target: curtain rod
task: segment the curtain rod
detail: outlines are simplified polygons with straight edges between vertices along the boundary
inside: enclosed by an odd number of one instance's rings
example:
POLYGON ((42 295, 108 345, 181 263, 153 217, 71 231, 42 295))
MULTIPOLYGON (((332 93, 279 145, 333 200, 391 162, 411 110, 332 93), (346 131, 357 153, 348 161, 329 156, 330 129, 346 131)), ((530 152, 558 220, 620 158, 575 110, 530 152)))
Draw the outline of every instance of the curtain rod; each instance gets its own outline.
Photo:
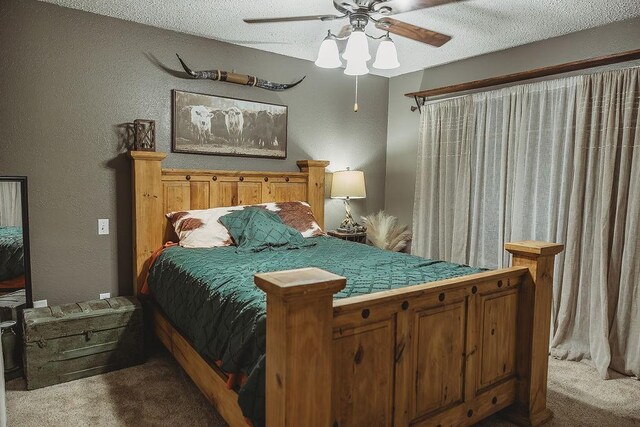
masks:
POLYGON ((418 98, 422 98, 423 103, 426 97, 448 94, 517 82, 590 68, 635 60, 640 58, 640 49, 636 49, 628 51, 555 65, 530 70, 521 72, 458 84, 431 89, 416 92, 406 93, 405 96, 414 98, 419 108, 418 98))

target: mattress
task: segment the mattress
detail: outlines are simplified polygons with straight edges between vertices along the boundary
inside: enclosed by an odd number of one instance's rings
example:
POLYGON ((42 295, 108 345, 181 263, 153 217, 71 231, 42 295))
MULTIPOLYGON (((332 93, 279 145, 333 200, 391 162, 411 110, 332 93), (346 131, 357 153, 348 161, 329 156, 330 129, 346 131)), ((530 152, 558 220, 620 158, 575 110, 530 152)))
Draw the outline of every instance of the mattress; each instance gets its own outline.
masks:
POLYGON ((21 227, 0 227, 0 281, 5 281, 24 275, 24 261, 23 238, 23 232, 21 227))
POLYGON ((241 374, 245 380, 238 386, 239 404, 245 416, 256 426, 264 425, 264 374, 266 335, 266 295, 254 285, 253 275, 259 273, 310 267, 317 267, 348 278, 346 286, 335 298, 343 298, 387 290, 480 272, 482 269, 440 261, 429 260, 405 254, 383 251, 373 247, 324 236, 311 239, 317 244, 302 249, 274 251, 268 250, 256 253, 236 253, 236 247, 226 247, 206 249, 186 249, 178 246, 165 249, 152 266, 148 280, 149 289, 154 299, 177 329, 191 341, 197 351, 206 358, 217 363, 224 372, 241 374))

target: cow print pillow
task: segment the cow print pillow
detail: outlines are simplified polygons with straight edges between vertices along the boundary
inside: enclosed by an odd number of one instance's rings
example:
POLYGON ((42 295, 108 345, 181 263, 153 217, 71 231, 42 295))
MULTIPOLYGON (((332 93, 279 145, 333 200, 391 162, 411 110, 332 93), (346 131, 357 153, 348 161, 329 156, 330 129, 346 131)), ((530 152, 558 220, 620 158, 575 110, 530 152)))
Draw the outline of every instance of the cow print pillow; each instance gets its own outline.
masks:
POLYGON ((282 219, 283 223, 297 230, 306 238, 324 235, 324 233, 314 217, 310 207, 306 202, 274 202, 262 204, 215 208, 203 210, 179 211, 168 213, 167 216, 171 222, 178 237, 180 246, 187 248, 206 248, 228 246, 233 245, 233 240, 226 228, 218 219, 229 213, 249 207, 262 208, 275 213, 282 219))

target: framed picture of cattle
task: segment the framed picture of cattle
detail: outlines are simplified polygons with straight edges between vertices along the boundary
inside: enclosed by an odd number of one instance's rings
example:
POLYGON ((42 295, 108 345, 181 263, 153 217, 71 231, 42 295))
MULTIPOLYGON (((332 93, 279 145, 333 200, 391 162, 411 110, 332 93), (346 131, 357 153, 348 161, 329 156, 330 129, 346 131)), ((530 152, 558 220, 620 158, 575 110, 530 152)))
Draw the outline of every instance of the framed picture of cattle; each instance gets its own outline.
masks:
POLYGON ((173 90, 173 131, 172 152, 233 156, 276 158, 285 159, 287 154, 287 124, 288 108, 285 106, 218 96, 173 90))

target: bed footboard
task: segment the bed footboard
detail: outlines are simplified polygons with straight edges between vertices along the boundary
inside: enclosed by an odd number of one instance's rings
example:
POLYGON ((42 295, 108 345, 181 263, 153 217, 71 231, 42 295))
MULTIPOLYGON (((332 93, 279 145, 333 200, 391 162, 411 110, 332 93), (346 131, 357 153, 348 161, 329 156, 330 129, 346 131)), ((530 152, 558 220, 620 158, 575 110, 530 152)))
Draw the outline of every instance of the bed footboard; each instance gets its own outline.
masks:
POLYGON ((538 425, 552 417, 546 406, 546 393, 551 292, 554 256, 562 250, 562 245, 534 242, 506 244, 506 249, 513 254, 513 267, 416 286, 333 301, 331 296, 345 286, 345 279, 319 269, 307 269, 256 275, 256 284, 267 293, 267 370, 266 374, 267 426, 345 426, 471 425, 500 410, 520 425, 538 425))

